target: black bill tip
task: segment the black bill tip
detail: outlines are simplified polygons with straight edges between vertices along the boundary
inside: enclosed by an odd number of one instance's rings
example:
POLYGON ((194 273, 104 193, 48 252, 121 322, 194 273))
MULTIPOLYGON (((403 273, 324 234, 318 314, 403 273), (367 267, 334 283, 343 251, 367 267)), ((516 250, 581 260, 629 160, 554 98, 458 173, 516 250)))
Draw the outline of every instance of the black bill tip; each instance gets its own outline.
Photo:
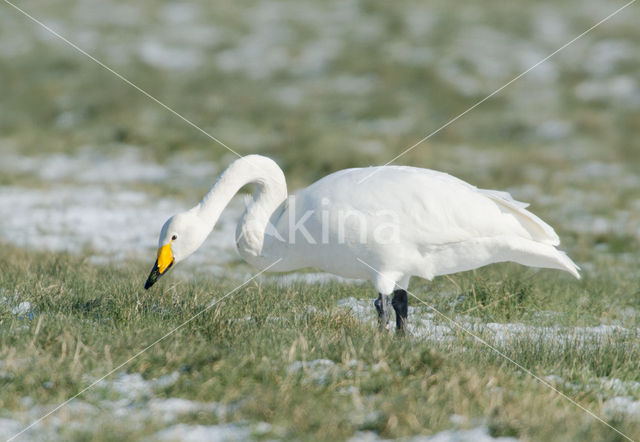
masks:
POLYGON ((144 285, 144 289, 148 289, 152 287, 162 274, 160 272, 158 266, 157 261, 156 261, 153 268, 150 273, 144 285))
POLYGON ((145 289, 148 289, 153 286, 160 277, 164 274, 168 272, 168 271, 173 265, 175 261, 171 261, 168 267, 161 273, 158 266, 158 262, 157 259, 154 265, 144 286, 145 289))

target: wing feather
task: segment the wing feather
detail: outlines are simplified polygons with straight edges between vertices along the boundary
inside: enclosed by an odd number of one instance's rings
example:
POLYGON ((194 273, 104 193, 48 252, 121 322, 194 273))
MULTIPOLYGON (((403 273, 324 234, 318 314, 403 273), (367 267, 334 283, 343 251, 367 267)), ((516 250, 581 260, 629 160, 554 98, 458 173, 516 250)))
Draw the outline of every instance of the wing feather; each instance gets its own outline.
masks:
POLYGON ((514 216, 518 221, 531 235, 533 239, 542 243, 555 246, 560 244, 560 239, 552 227, 543 221, 538 216, 525 209, 530 205, 513 199, 510 193, 492 190, 478 189, 480 192, 488 197, 498 205, 503 213, 508 213, 514 216))

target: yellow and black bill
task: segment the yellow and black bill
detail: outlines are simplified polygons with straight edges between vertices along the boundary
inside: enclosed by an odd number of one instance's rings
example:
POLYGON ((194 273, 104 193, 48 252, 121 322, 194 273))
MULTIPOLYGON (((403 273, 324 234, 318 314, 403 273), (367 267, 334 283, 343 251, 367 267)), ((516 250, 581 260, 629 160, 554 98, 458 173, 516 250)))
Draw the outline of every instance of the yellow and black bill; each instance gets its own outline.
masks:
POLYGON ((170 245, 170 243, 161 247, 158 251, 158 256, 153 268, 150 273, 148 278, 144 286, 145 289, 149 289, 157 280, 171 268, 175 261, 173 255, 170 245))

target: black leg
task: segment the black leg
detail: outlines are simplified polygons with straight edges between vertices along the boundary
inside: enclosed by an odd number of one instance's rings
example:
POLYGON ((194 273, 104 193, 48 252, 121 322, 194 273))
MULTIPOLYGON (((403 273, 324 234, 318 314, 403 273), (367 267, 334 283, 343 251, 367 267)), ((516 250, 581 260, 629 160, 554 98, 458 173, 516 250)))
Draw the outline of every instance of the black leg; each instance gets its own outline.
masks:
POLYGON ((378 321, 380 329, 386 329, 388 322, 390 318, 392 304, 390 295, 385 295, 379 294, 378 299, 374 303, 375 306, 378 313, 378 321))
POLYGON ((407 292, 401 289, 394 291, 394 296, 392 301, 392 305, 396 313, 396 320, 397 330, 401 331, 405 330, 408 313, 408 299, 407 292))

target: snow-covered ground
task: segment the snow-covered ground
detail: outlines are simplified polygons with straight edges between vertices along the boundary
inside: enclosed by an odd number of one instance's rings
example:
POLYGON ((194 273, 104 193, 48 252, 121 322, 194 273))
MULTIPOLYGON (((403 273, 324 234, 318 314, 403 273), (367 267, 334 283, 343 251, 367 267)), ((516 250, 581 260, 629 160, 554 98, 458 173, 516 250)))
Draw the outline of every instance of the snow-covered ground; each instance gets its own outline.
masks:
MULTIPOLYGON (((171 386, 179 380, 180 375, 177 371, 154 379, 144 379, 139 373, 123 373, 99 382, 96 387, 68 404, 58 412, 36 424, 24 433, 25 439, 37 441, 49 441, 62 440, 59 433, 62 428, 82 428, 89 420, 94 425, 107 424, 117 421, 122 428, 136 429, 151 425, 160 429, 148 440, 179 441, 229 441, 255 439, 265 435, 284 435, 283 430, 265 422, 230 422, 213 425, 195 425, 180 423, 180 419, 199 414, 209 414, 224 423, 239 404, 223 404, 215 402, 199 402, 181 398, 163 397, 162 390, 171 386)), ((570 390, 582 391, 586 388, 597 388, 603 401, 603 414, 611 418, 620 414, 640 420, 640 401, 634 399, 640 391, 640 383, 604 377, 595 379, 587 386, 574 385, 555 375, 549 375, 544 379, 553 385, 570 390)), ((307 361, 294 361, 287 369, 291 376, 302 376, 315 384, 326 384, 332 377, 353 378, 355 370, 376 372, 382 369, 376 365, 368 366, 357 360, 340 363, 324 359, 307 361)), ((0 421, 0 438, 8 439, 51 410, 53 406, 42 406, 26 395, 21 401, 22 410, 4 414, 0 421)), ((415 442, 440 442, 515 441, 515 438, 495 438, 490 435, 486 426, 478 421, 473 428, 448 430, 428 436, 417 436, 401 440, 415 442)), ((354 434, 350 441, 378 441, 387 440, 370 431, 361 431, 354 434)), ((359 415, 354 411, 354 420, 375 419, 375 416, 359 415)), ((457 427, 460 423, 457 416, 452 416, 451 421, 457 427)), ((351 390, 343 390, 337 394, 353 394, 351 390)), ((95 381, 87 378, 87 383, 95 381)), ((3 367, 0 362, 0 373, 3 367)))
MULTIPOLYGON (((494 437, 489 434, 489 429, 482 425, 471 429, 455 430, 447 430, 428 436, 417 436, 400 439, 404 442, 516 442, 517 438, 507 437, 494 437)), ((390 440, 382 438, 373 432, 367 431, 365 432, 357 432, 353 437, 349 439, 349 442, 380 442, 390 440)))
MULTIPOLYGON (((613 336, 640 337, 640 329, 630 329, 617 325, 603 324, 596 326, 575 327, 553 326, 536 326, 519 323, 481 323, 468 316, 457 316, 449 319, 440 315, 426 306, 415 307, 409 306, 407 331, 416 338, 438 341, 449 341, 458 335, 478 336, 498 348, 508 347, 511 342, 524 339, 552 341, 561 346, 595 346, 613 336)), ((358 319, 368 323, 373 323, 376 319, 376 313, 373 307, 373 300, 363 300, 350 297, 338 301, 338 306, 346 309, 358 319)))
MULTIPOLYGON (((20 155, 7 149, 0 164, 0 173, 17 173, 31 175, 38 186, 7 185, 0 188, 0 239, 22 247, 59 251, 90 253, 95 262, 116 262, 124 258, 154 260, 160 228, 168 217, 189 207, 184 201, 146 192, 135 186, 159 184, 189 189, 193 194, 191 205, 196 203, 221 170, 215 163, 177 157, 166 166, 143 160, 138 149, 124 146, 117 154, 107 156, 94 149, 85 148, 76 155, 56 154, 33 156, 20 155)), ((206 265, 212 271, 220 271, 220 266, 238 258, 235 248, 235 225, 244 207, 244 198, 238 195, 224 213, 210 237, 198 253, 188 261, 193 265, 206 265)))
MULTIPOLYGON (((179 379, 179 373, 174 372, 158 378, 146 380, 138 373, 121 373, 111 380, 108 379, 100 382, 80 398, 75 399, 57 412, 34 425, 25 432, 22 440, 47 441, 65 440, 59 435, 62 429, 80 429, 90 421, 92 426, 109 425, 116 421, 121 428, 136 429, 151 425, 161 428, 148 440, 215 441, 245 440, 275 431, 270 424, 263 422, 254 423, 240 422, 215 425, 189 425, 178 422, 183 418, 200 414, 209 414, 222 421, 235 406, 216 403, 205 403, 180 398, 162 397, 161 389, 169 387, 179 379)), ((53 406, 43 406, 36 404, 34 400, 27 396, 22 399, 23 411, 14 412, 8 417, 0 418, 0 438, 8 439, 53 409, 53 406)), ((88 384, 94 380, 87 379, 88 384)))

